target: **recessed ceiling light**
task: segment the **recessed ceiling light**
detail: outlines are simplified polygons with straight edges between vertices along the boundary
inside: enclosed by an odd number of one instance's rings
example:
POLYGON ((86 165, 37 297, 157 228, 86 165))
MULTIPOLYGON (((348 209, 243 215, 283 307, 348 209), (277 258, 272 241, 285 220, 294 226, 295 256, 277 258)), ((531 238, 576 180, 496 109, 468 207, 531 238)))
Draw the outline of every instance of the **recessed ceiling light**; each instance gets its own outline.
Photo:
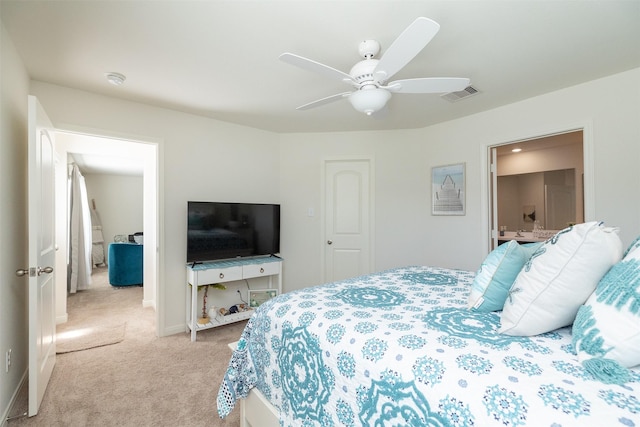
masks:
POLYGON ((113 85, 118 86, 123 84, 126 78, 123 74, 115 72, 108 72, 110 73, 105 73, 105 77, 107 78, 108 82, 112 84, 113 85))
POLYGON ((511 150, 512 152, 517 153, 522 151, 522 149, 520 148, 515 148, 511 150))

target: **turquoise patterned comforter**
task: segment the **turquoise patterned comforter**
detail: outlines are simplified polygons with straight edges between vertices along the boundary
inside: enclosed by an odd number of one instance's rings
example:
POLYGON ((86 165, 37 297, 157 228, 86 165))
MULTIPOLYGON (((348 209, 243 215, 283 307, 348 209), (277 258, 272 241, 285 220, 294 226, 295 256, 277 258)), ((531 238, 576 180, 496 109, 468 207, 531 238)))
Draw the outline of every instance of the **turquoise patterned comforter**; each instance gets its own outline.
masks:
POLYGON ((632 369, 633 381, 622 386, 602 384, 590 376, 579 363, 571 344, 570 327, 534 337, 512 337, 498 334, 499 313, 475 313, 465 307, 474 272, 427 267, 407 267, 287 293, 263 304, 249 321, 233 354, 217 398, 218 412, 221 417, 228 415, 239 398, 246 397, 251 388, 257 387, 279 412, 282 426, 551 426, 555 427, 584 426, 640 426, 640 368, 632 369))

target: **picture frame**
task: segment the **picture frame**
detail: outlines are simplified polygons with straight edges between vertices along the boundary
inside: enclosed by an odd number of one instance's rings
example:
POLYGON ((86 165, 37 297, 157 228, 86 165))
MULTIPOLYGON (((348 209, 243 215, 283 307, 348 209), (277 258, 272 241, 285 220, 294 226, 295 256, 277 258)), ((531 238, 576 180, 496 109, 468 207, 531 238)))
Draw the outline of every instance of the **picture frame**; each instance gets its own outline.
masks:
POLYGON ((465 163, 454 164, 432 167, 431 176, 431 181, 432 215, 466 215, 466 182, 465 163))
POLYGON ((248 290, 248 300, 250 308, 256 308, 265 302, 278 295, 278 289, 260 289, 258 290, 248 290))

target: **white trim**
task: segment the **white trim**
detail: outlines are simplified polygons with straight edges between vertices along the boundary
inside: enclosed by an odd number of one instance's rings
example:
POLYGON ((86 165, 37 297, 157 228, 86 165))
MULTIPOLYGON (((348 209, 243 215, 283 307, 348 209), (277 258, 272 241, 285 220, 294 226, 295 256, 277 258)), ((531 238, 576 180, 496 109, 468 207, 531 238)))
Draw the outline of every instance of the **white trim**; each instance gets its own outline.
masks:
MULTIPOLYGON (((164 303, 165 299, 166 286, 164 281, 166 276, 165 268, 164 253, 165 232, 164 221, 164 141, 160 140, 156 145, 156 211, 156 222, 155 226, 156 236, 156 263, 155 267, 156 283, 155 294, 156 334, 160 337, 173 334, 165 330, 166 320, 166 307, 164 303)), ((185 331, 183 324, 182 329, 176 333, 185 331)))
POLYGON ((119 132, 89 127, 79 126, 67 123, 58 123, 55 127, 56 131, 101 138, 122 140, 137 143, 150 143, 159 145, 163 142, 162 138, 119 132))
POLYGON ((583 150, 584 172, 584 181, 583 185, 584 197, 583 201, 584 209, 584 221, 591 221, 596 220, 595 203, 595 161, 593 137, 593 125, 591 119, 583 125, 583 150))

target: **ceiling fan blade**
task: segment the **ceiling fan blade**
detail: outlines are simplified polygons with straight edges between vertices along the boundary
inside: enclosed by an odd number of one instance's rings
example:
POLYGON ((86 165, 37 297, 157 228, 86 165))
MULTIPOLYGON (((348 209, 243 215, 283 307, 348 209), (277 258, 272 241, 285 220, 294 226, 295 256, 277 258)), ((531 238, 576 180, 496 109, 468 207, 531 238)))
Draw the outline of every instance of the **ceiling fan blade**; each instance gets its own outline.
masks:
POLYGON ((433 78, 420 78, 391 81, 385 88, 391 92, 398 93, 443 93, 460 91, 466 88, 470 84, 470 79, 466 78, 442 78, 437 77, 433 78))
POLYGON ((283 53, 278 57, 282 61, 300 68, 327 76, 333 79, 337 79, 350 84, 356 84, 355 80, 348 74, 313 60, 291 53, 283 53))
POLYGON ((419 17, 403 31, 385 52, 381 58, 374 72, 374 75, 377 81, 382 83, 388 80, 414 58, 431 40, 436 35, 439 30, 440 26, 436 21, 423 17, 419 17))
POLYGON ((298 110, 305 110, 317 107, 331 103, 337 101, 350 95, 353 92, 346 92, 337 94, 314 101, 303 105, 296 108, 298 110))

